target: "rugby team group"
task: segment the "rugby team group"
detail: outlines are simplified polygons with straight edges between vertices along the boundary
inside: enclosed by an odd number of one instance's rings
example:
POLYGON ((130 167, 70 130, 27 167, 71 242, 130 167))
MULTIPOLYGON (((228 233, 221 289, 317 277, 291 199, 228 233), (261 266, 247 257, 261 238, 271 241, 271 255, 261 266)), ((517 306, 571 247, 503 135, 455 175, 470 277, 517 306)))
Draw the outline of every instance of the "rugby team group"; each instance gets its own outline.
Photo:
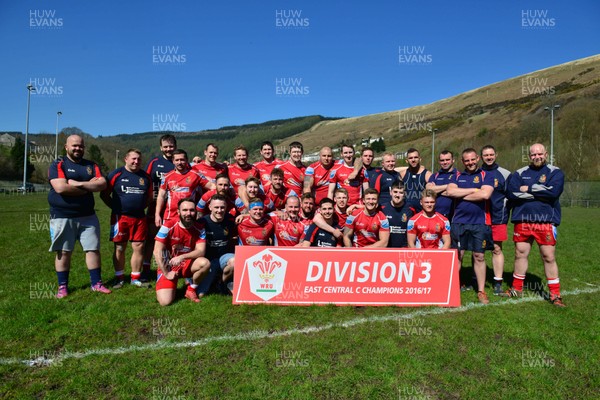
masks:
POLYGON ((529 147, 529 165, 511 173, 497 164, 497 151, 488 144, 479 151, 470 147, 460 153, 464 171, 456 169, 454 153, 446 150, 439 153, 439 170, 433 173, 422 166, 419 151, 411 147, 403 155, 407 165, 398 167, 395 153, 383 153, 379 166, 374 166, 375 152, 367 146, 356 159, 353 145, 341 145, 341 159, 335 161, 331 147, 322 147, 318 160, 307 167, 303 162, 303 145, 296 141, 289 145, 289 160, 276 159, 273 144, 265 141, 260 147, 261 161, 254 164, 248 162, 248 148, 237 146, 232 164, 218 162, 219 150, 216 143, 206 145, 203 158, 197 156, 190 160, 185 150, 177 148, 176 138, 171 134, 160 137, 160 155, 149 161, 143 170, 141 150, 129 148, 124 158, 124 165, 104 177, 96 163, 85 159, 84 138, 73 134, 66 139, 66 155, 55 160, 49 169, 50 236, 58 283, 57 299, 67 297, 71 255, 78 240, 83 249, 93 291, 108 294, 112 292, 101 281, 100 227, 94 208, 94 192, 99 192, 102 200, 111 210, 110 239, 114 244, 113 261, 115 276, 113 290, 124 286, 127 244, 132 246, 130 284, 141 287, 150 287, 153 258, 156 266, 156 297, 160 305, 170 305, 176 298, 178 278, 186 278, 185 297, 195 303, 210 292, 231 293, 233 286, 236 246, 370 247, 389 248, 456 248, 462 265, 467 250, 472 254, 473 277, 461 277, 461 290, 475 289, 479 302, 488 304, 485 252, 492 251, 493 294, 505 297, 522 297, 529 256, 534 241, 539 247, 547 280, 550 303, 563 308, 555 253, 556 229, 562 219, 559 198, 563 190, 564 176, 561 170, 547 162, 548 154, 541 143, 529 147), (508 238, 509 215, 514 227, 515 258, 512 284, 506 291, 503 285, 504 263, 503 244, 508 238))

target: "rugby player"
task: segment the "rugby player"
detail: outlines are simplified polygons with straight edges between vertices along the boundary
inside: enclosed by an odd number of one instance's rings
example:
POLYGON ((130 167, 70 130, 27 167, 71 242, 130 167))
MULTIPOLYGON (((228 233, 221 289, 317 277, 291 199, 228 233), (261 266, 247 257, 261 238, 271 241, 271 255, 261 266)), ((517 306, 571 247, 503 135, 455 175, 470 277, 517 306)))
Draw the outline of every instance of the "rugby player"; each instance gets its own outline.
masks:
POLYGON ((565 306, 560 293, 560 283, 557 263, 555 257, 555 249, 557 233, 557 229, 561 221, 561 210, 559 199, 564 187, 564 174, 558 167, 547 164, 548 155, 545 148, 542 144, 536 143, 529 148, 530 165, 515 172, 510 176, 508 184, 508 197, 513 203, 511 221, 514 225, 513 241, 515 242, 515 261, 512 288, 505 294, 510 297, 522 296, 524 281, 528 267, 528 257, 534 240, 538 244, 550 293, 549 301, 560 308, 565 306))
POLYGON ((421 159, 419 151, 414 148, 410 148, 407 150, 406 157, 407 167, 399 167, 395 170, 400 173, 400 177, 404 184, 406 195, 406 200, 408 204, 418 211, 421 211, 420 196, 426 185, 431 175, 431 172, 421 165, 421 159))
POLYGON ((363 199, 364 209, 355 210, 347 219, 343 239, 345 247, 376 247, 385 248, 388 244, 390 233, 389 224, 385 215, 380 211, 378 211, 378 191, 372 188, 367 188, 364 192, 363 199))
POLYGON ((204 226, 196 221, 195 201, 191 198, 183 198, 178 201, 178 207, 177 211, 179 218, 170 220, 160 228, 155 241, 154 256, 159 269, 157 276, 156 289, 156 297, 160 305, 165 306, 170 304, 175 300, 178 278, 191 278, 191 282, 186 289, 185 297, 194 302, 200 301, 196 293, 196 288, 208 274, 210 263, 204 256, 206 251, 206 238, 204 226))
POLYGON ((412 217, 409 221, 407 229, 408 246, 412 248, 437 249, 441 248, 446 249, 450 249, 451 243, 451 238, 450 233, 451 229, 449 220, 441 214, 435 211, 436 201, 436 193, 431 189, 425 189, 422 194, 421 201, 422 211, 412 217))
POLYGON ((254 165, 258 170, 260 174, 260 178, 262 186, 265 187, 270 183, 271 172, 272 172, 276 165, 279 165, 283 163, 283 161, 275 158, 274 147, 271 141, 264 141, 261 145, 260 149, 260 153, 263 158, 264 159, 254 164, 254 165))
POLYGON ((249 214, 244 216, 240 224, 238 225, 239 245, 264 246, 268 246, 272 244, 275 227, 273 222, 269 217, 264 215, 264 203, 258 198, 250 198, 249 203, 249 214))
POLYGON ((238 239, 237 228, 233 217, 226 212, 227 206, 227 200, 223 195, 215 194, 210 201, 209 208, 211 213, 201 218, 204 224, 206 234, 207 248, 206 257, 210 262, 210 269, 206 279, 202 281, 197 290, 198 295, 201 297, 208 293, 215 278, 219 278, 219 286, 222 282, 231 292, 233 287, 234 257, 235 245, 238 239))
POLYGON ((304 193, 311 193, 315 196, 315 200, 318 205, 320 201, 328 196, 329 186, 329 179, 331 171, 334 166, 333 154, 330 147, 323 147, 319 154, 320 160, 312 164, 306 169, 304 181, 304 193))
POLYGON ((362 191, 368 188, 368 177, 364 175, 366 174, 363 168, 354 179, 349 179, 349 175, 354 172, 354 148, 350 145, 343 144, 342 147, 342 152, 343 162, 340 166, 336 164, 336 168, 330 173, 328 197, 333 199, 333 194, 336 188, 340 187, 346 189, 348 192, 348 205, 358 204, 360 202, 362 191))
POLYGON ((490 200, 491 212, 492 234, 494 244, 494 248, 492 254, 492 262, 494 274, 494 295, 500 295, 504 293, 502 286, 503 280, 504 265, 503 242, 508 239, 507 228, 509 213, 508 201, 506 196, 507 190, 507 181, 511 172, 501 167, 496 163, 497 155, 495 148, 491 145, 486 145, 481 149, 482 169, 487 172, 494 174, 494 190, 490 200))
POLYGON ((448 150, 444 150, 439 154, 438 161, 440 168, 437 172, 432 174, 429 179, 426 188, 434 191, 437 196, 435 210, 451 221, 454 200, 446 195, 447 186, 453 176, 455 180, 458 171, 454 166, 455 160, 452 152, 448 150))
POLYGON ((493 191, 493 174, 487 172, 478 167, 479 157, 476 151, 470 147, 462 151, 462 161, 466 169, 449 182, 446 191, 448 196, 455 199, 455 205, 451 228, 452 247, 459 249, 459 259, 462 267, 465 251, 471 251, 473 258, 473 267, 477 283, 477 295, 480 302, 484 304, 490 303, 485 291, 486 273, 486 265, 484 257, 485 250, 493 250, 493 242, 491 228, 491 217, 489 213, 489 200, 493 191))
POLYGON ((127 241, 131 241, 132 253, 130 262, 131 266, 131 284, 138 287, 147 286, 140 280, 142 268, 144 244, 147 234, 147 221, 145 210, 148 204, 152 199, 152 184, 150 176, 141 168, 142 153, 137 149, 129 149, 124 158, 125 165, 108 174, 106 189, 101 192, 100 197, 112 211, 110 220, 111 226, 110 241, 114 242, 113 261, 116 283, 113 287, 118 288, 122 287, 125 280, 124 272, 127 241))
MULTIPOLYGON (((399 181, 392 184, 390 189, 391 193, 391 200, 381 203, 380 210, 386 217, 389 223, 390 235, 387 247, 392 248, 404 248, 408 247, 407 234, 407 227, 409 219, 413 217, 415 211, 404 199, 405 193, 403 183, 399 181)), ((386 173, 387 172, 382 172, 382 176, 386 173)))
POLYGON ((91 284, 91 290, 106 294, 112 293, 102 284, 101 275, 100 240, 100 226, 94 210, 94 192, 100 192, 106 188, 106 180, 102 175, 98 166, 93 162, 83 158, 85 151, 84 139, 78 135, 69 135, 65 143, 66 156, 57 159, 51 164, 48 174, 51 187, 48 197, 50 208, 50 221, 51 245, 49 251, 55 252, 55 267, 58 283, 57 298, 65 298, 68 294, 68 283, 72 254, 76 241, 79 241, 85 253, 85 261, 89 272, 91 284))
MULTIPOLYGON (((319 228, 314 222, 308 228, 305 236, 302 242, 302 247, 342 247, 342 241, 341 236, 337 238, 331 233, 319 228)), ((334 201, 328 198, 321 199, 319 206, 319 214, 323 219, 324 222, 334 229, 341 230, 342 228, 339 224, 339 222, 334 210, 334 201)))

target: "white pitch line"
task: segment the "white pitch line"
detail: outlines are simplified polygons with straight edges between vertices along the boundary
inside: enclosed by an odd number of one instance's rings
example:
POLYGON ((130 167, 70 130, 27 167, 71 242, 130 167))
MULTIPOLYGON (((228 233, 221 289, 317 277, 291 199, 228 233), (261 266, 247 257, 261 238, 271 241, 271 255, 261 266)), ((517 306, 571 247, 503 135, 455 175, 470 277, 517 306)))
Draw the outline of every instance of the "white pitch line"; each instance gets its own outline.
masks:
MULTIPOLYGON (((356 318, 340 323, 332 323, 320 326, 314 326, 297 329, 293 329, 271 333, 263 330, 251 331, 234 335, 214 336, 195 341, 181 342, 177 343, 160 341, 155 343, 116 348, 96 349, 79 352, 66 352, 54 358, 39 357, 34 359, 28 359, 4 358, 0 359, 0 365, 9 365, 22 364, 30 367, 41 366, 49 366, 70 359, 80 359, 94 355, 118 355, 138 351, 197 347, 216 342, 239 341, 251 341, 263 339, 284 337, 299 334, 317 333, 334 328, 347 328, 367 323, 378 322, 384 322, 396 319, 412 319, 418 317, 451 313, 457 313, 484 307, 495 307, 528 302, 540 301, 545 300, 538 296, 530 296, 518 299, 509 299, 505 301, 490 303, 486 305, 479 303, 470 303, 457 308, 440 308, 420 310, 405 314, 394 314, 379 316, 356 318)), ((562 292, 564 295, 571 296, 582 294, 595 293, 600 291, 600 287, 562 292)))

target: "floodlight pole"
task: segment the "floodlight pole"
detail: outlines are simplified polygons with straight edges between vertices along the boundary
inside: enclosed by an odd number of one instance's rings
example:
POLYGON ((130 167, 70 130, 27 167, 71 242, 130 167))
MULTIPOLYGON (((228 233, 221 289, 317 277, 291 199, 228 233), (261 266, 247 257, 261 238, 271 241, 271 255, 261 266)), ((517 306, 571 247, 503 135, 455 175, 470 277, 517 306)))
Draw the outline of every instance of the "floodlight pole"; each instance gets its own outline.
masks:
POLYGON ((58 157, 58 130, 59 118, 62 114, 61 110, 57 112, 56 125, 56 134, 55 153, 55 161, 58 157))
POLYGON ((549 164, 554 166, 554 110, 560 108, 560 104, 556 104, 549 107, 547 107, 543 108, 547 111, 550 111, 551 115, 551 127, 550 146, 550 160, 549 164))
POLYGON ((28 93, 27 100, 26 126, 25 138, 24 153, 24 162, 23 185, 23 194, 26 194, 26 184, 27 170, 28 138, 29 124, 30 102, 30 96, 32 91, 36 91, 36 89, 30 82, 27 86, 28 93))
POLYGON ((435 132, 439 129, 430 129, 430 130, 432 133, 432 150, 431 154, 432 159, 431 164, 431 172, 435 171, 434 170, 435 154, 435 132))

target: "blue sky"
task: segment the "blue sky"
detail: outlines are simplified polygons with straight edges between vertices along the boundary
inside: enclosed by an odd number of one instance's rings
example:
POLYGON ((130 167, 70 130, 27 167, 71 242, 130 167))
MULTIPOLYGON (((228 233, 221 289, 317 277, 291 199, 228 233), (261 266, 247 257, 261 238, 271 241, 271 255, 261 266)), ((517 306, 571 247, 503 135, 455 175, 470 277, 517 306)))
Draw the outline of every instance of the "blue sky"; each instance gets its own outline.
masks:
POLYGON ((596 0, 563 0, 383 1, 297 0, 216 2, 185 0, 114 1, 0 0, 0 42, 3 54, 0 64, 0 131, 25 131, 27 84, 31 81, 40 93, 31 95, 30 133, 55 132, 56 112, 61 111, 60 127, 76 126, 96 136, 149 131, 167 128, 191 131, 316 114, 327 116, 357 116, 401 109, 431 102, 532 71, 600 53, 600 2, 596 0))

